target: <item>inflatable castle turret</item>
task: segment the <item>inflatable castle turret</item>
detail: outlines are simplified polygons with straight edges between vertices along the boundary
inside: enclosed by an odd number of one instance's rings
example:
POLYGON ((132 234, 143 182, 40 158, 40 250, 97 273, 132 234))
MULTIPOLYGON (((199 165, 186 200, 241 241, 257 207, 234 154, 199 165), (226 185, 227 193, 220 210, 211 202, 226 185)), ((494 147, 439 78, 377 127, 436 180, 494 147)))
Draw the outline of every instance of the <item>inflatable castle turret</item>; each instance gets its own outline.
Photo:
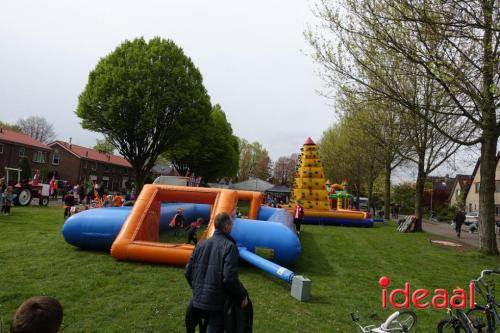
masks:
POLYGON ((300 201, 304 208, 329 209, 330 207, 328 196, 325 186, 326 182, 322 165, 319 153, 319 146, 315 144, 313 140, 309 137, 305 142, 301 150, 298 160, 293 188, 293 193, 291 202, 294 206, 297 201, 300 201))
POLYGON ((349 226, 354 226, 373 227, 373 220, 369 213, 358 211, 348 209, 352 201, 352 195, 347 192, 346 184, 340 185, 336 184, 330 185, 325 178, 323 167, 320 157, 319 148, 311 138, 307 138, 301 150, 298 161, 293 185, 292 198, 289 205, 290 209, 298 202, 302 204, 305 210, 303 223, 308 224, 323 224, 349 226))

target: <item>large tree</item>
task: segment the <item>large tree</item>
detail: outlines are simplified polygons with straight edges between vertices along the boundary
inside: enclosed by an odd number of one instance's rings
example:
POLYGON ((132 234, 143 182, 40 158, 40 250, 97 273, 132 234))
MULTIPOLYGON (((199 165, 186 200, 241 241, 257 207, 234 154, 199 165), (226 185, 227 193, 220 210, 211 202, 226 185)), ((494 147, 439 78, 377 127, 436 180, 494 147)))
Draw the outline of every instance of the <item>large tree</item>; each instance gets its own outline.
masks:
POLYGON ((461 145, 481 144, 480 173, 481 178, 480 201, 481 226, 480 251, 489 254, 498 254, 494 226, 494 206, 496 151, 500 129, 500 118, 497 113, 500 101, 498 57, 500 45, 500 2, 496 0, 400 1, 392 0, 334 1, 322 0, 320 8, 321 15, 328 21, 327 27, 334 33, 335 43, 309 36, 317 51, 318 59, 326 60, 329 69, 353 83, 360 84, 375 94, 382 95, 406 106, 409 110, 428 122, 443 135, 461 145), (386 54, 395 55, 405 62, 411 64, 420 80, 431 79, 439 88, 438 94, 444 94, 448 101, 445 108, 426 109, 419 99, 413 100, 401 99, 397 91, 391 89, 391 82, 377 73, 384 72, 384 60, 386 54), (428 115, 439 113, 457 126, 443 128, 428 115), (370 50, 363 45, 374 45, 370 50))
POLYGON ((170 160, 176 168, 182 174, 189 172, 193 172, 208 181, 216 181, 224 177, 232 178, 236 176, 238 170, 239 156, 239 149, 237 137, 233 135, 232 127, 227 120, 226 116, 219 104, 216 104, 206 118, 193 122, 187 127, 179 128, 184 134, 185 140, 169 147, 164 155, 166 159, 170 160))
POLYGON ((31 117, 23 118, 19 119, 16 124, 22 133, 26 134, 44 143, 49 143, 55 139, 55 134, 53 125, 48 122, 44 117, 36 116, 29 116, 31 117))
POLYGON ((193 114, 209 112, 211 107, 209 97, 203 85, 201 74, 193 63, 173 41, 157 37, 147 41, 142 38, 124 42, 108 55, 101 59, 89 76, 88 83, 79 98, 79 103, 76 113, 82 120, 82 126, 87 129, 102 133, 131 164, 135 172, 135 181, 139 191, 142 187, 145 179, 160 154, 166 151, 169 146, 183 139, 175 130, 179 126, 178 121, 183 114, 189 113, 193 114))

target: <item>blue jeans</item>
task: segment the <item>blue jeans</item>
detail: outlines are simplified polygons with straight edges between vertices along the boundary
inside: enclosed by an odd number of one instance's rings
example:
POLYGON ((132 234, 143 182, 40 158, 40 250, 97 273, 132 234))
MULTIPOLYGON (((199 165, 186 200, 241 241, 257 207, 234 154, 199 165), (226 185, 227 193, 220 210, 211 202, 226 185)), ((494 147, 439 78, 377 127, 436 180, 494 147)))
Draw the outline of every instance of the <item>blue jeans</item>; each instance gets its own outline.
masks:
MULTIPOLYGON (((199 309, 192 307, 192 303, 188 307, 188 311, 186 319, 186 324, 187 332, 194 332, 195 327, 191 325, 200 322, 200 326, 202 322, 206 324, 207 333, 224 333, 224 315, 223 311, 211 311, 199 309), (188 329, 187 321, 191 321, 188 329)), ((200 332, 203 332, 204 330, 200 328, 200 332)))

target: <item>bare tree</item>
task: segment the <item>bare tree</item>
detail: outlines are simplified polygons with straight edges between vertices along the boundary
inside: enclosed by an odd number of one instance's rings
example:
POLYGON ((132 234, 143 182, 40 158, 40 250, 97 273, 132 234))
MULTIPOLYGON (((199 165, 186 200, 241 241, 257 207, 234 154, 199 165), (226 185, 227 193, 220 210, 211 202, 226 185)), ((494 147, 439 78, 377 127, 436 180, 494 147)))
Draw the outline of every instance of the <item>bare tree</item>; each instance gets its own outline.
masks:
POLYGON ((295 174, 295 170, 298 160, 298 154, 293 154, 289 156, 280 156, 274 164, 273 173, 273 178, 275 183, 290 186, 293 182, 295 174))
MULTIPOLYGON (((333 2, 322 0, 318 8, 318 13, 325 21, 325 26, 334 36, 334 42, 310 32, 306 35, 316 51, 316 57, 329 72, 326 77, 335 83, 341 82, 348 86, 360 85, 374 94, 384 96, 405 107, 410 112, 425 120, 444 136, 461 145, 481 144, 480 173, 481 180, 480 195, 480 251, 487 254, 498 254, 494 228, 494 206, 496 150, 500 129, 500 115, 496 113, 500 105, 500 74, 498 61, 500 42, 500 2, 496 0, 473 0, 469 1, 455 0, 406 1, 386 0, 342 0, 333 2), (412 100, 400 97, 385 69, 387 55, 403 64, 411 64, 419 77, 432 80, 440 89, 436 93, 445 95, 446 105, 436 105, 430 109, 425 109, 421 99, 412 100), (442 128, 432 117, 437 112, 448 118, 455 126, 442 128)), ((392 66, 396 70, 406 66, 392 66)))
POLYGON ((34 116, 19 119, 16 125, 20 128, 21 132, 30 136, 39 141, 45 143, 49 143, 55 139, 55 134, 53 125, 48 122, 44 117, 34 116))

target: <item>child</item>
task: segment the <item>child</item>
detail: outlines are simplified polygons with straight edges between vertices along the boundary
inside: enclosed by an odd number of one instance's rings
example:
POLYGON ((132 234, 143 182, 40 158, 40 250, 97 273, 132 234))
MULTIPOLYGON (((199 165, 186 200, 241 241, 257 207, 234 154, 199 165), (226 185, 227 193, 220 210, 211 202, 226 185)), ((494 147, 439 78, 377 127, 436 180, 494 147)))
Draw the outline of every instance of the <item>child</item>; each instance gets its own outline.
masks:
POLYGON ((114 198, 113 205, 115 207, 121 207, 123 203, 123 200, 121 196, 119 195, 121 194, 117 194, 114 198))
POLYGON ((10 215, 10 209, 12 205, 13 197, 13 193, 12 195, 13 189, 13 187, 12 186, 8 186, 3 194, 3 202, 2 211, 3 211, 5 215, 10 215))
POLYGON ((43 296, 36 297, 33 297, 25 301, 16 311, 13 318, 10 330, 10 333, 55 333, 59 332, 63 316, 63 310, 61 304, 54 298, 43 296))
POLYGON ((65 195, 64 200, 64 209, 65 207, 64 213, 64 217, 65 219, 69 217, 71 214, 71 207, 75 206, 75 199, 72 191, 70 191, 65 195))
POLYGON ((195 221, 191 223, 187 230, 188 237, 187 244, 190 244, 191 240, 194 242, 194 245, 198 244, 197 243, 197 235, 196 233, 197 231, 203 223, 204 222, 203 218, 200 217, 195 221))

